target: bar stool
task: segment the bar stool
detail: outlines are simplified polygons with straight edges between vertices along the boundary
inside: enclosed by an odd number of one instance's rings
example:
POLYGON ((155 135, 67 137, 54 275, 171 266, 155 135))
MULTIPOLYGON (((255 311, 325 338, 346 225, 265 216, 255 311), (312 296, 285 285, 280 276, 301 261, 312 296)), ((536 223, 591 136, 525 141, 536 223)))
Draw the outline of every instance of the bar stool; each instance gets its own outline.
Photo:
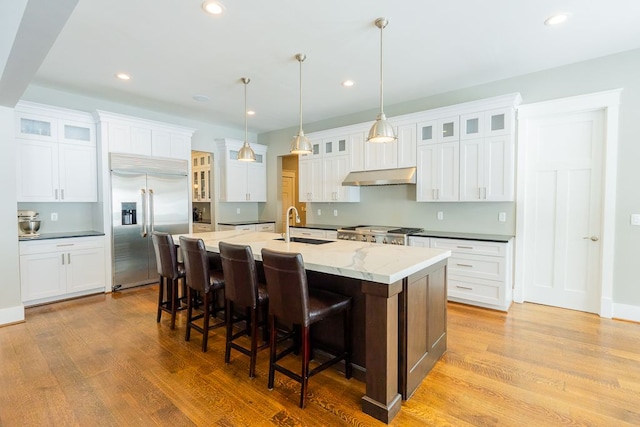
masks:
POLYGON ((250 246, 236 245, 220 241, 219 247, 225 283, 226 344, 225 353, 225 363, 229 364, 231 349, 234 349, 250 357, 249 377, 254 379, 257 351, 268 347, 267 319, 268 315, 268 293, 264 284, 259 283, 257 273, 256 263, 250 246), (248 349, 233 341, 243 336, 250 336, 250 348, 248 349), (233 323, 245 320, 246 327, 233 335, 233 323), (265 343, 259 347, 257 335, 259 326, 263 326, 263 339, 265 343), (234 315, 234 307, 244 308, 246 315, 234 315), (259 321, 259 312, 262 308, 262 322, 259 321))
POLYGON ((196 239, 180 236, 180 247, 186 272, 187 286, 187 316, 185 340, 189 341, 192 328, 203 334, 202 345, 202 351, 206 353, 209 331, 225 325, 223 321, 210 325, 210 317, 215 317, 218 311, 223 310, 218 308, 217 299, 217 293, 225 287, 224 277, 221 271, 211 271, 209 264, 206 248, 202 239, 196 239), (198 298, 202 298, 202 313, 195 315, 193 313, 194 307, 201 305, 198 298), (202 318, 202 325, 196 322, 202 318))
POLYGON ((159 291, 157 317, 157 322, 161 322, 161 315, 163 311, 170 313, 171 317, 171 329, 175 329, 176 314, 180 300, 178 296, 179 281, 183 282, 183 290, 185 287, 185 271, 183 263, 177 262, 177 250, 171 235, 163 232, 153 231, 152 236, 156 259, 157 269, 159 276, 159 291))
POLYGON ((350 316, 351 298, 331 292, 308 288, 306 272, 301 254, 280 252, 264 248, 261 252, 269 296, 270 358, 268 388, 273 389, 276 370, 301 383, 300 407, 304 409, 306 402, 306 395, 309 378, 341 360, 345 360, 345 375, 347 379, 351 378, 352 371, 351 360, 351 321, 350 316), (344 330, 344 348, 338 355, 309 371, 309 364, 311 352, 310 325, 341 312, 343 316, 344 330), (276 363, 289 353, 297 351, 295 339, 291 347, 277 353, 276 330, 276 321, 292 324, 299 327, 301 332, 302 358, 302 368, 300 376, 276 363))

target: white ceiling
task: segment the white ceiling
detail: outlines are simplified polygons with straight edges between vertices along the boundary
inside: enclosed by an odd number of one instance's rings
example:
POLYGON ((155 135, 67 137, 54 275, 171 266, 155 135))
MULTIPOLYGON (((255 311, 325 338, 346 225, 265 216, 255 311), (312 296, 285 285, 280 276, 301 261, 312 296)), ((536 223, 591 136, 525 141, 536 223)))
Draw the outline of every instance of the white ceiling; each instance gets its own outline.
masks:
POLYGON ((298 125, 299 67, 294 54, 304 52, 308 57, 303 66, 303 106, 305 123, 378 108, 380 30, 373 25, 376 18, 386 16, 390 22, 384 33, 384 86, 385 106, 439 93, 563 65, 640 47, 640 0, 412 0, 326 0, 316 1, 292 0, 226 0, 226 13, 216 18, 202 13, 200 0, 80 0, 32 81, 40 85, 52 86, 164 112, 232 126, 244 126, 242 76, 252 78, 248 90, 248 106, 257 113, 248 120, 251 132, 264 132, 298 125), (571 13, 570 19, 558 28, 542 25, 547 17, 560 11, 571 13), (118 72, 129 72, 133 78, 126 83, 113 77, 118 72), (191 97, 196 94, 210 96, 210 102, 196 102, 191 97), (348 77, 356 84, 347 90, 339 84, 348 77))

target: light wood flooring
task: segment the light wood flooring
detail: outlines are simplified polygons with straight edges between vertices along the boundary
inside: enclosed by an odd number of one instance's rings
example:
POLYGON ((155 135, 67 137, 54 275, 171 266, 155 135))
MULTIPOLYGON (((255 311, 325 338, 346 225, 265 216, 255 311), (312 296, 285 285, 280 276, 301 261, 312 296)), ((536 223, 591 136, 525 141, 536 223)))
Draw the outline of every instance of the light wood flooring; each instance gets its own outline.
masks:
MULTIPOLYGON (((208 354, 200 352, 200 335, 193 332, 191 342, 184 342, 184 313, 180 313, 176 330, 170 330, 166 312, 160 325, 155 322, 157 286, 149 286, 106 295, 99 295, 27 309, 25 323, 0 328, 0 426, 150 426, 275 426, 379 426, 383 424, 362 413, 359 407, 365 384, 330 369, 310 379, 308 408, 298 409, 298 384, 276 373, 275 390, 267 391, 268 351, 259 353, 256 379, 248 379, 248 358, 233 351, 231 364, 224 365, 224 329, 217 329, 211 335, 208 354)), ((547 426, 566 425, 605 426, 640 425, 640 324, 604 319, 595 315, 531 304, 514 304, 508 314, 450 303, 448 307, 448 351, 390 425, 400 426, 450 425, 455 426, 547 426)))

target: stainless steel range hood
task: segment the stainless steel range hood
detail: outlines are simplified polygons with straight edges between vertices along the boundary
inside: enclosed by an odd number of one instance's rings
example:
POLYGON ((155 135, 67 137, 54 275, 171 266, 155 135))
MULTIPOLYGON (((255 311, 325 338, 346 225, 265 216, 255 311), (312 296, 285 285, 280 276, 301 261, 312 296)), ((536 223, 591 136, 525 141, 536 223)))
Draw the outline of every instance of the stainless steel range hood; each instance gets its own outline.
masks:
POLYGON ((416 184, 416 167, 411 167, 409 168, 404 168, 366 171, 350 172, 342 183, 343 186, 376 186, 387 185, 416 184))

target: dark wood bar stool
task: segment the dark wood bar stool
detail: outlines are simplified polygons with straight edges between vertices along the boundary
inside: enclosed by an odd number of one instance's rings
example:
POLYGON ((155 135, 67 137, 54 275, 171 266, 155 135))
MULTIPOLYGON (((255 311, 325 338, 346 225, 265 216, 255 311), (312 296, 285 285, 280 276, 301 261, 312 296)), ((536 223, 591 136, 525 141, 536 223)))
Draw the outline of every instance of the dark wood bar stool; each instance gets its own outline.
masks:
POLYGON ((206 249, 202 239, 195 239, 180 236, 180 247, 186 272, 187 286, 187 316, 185 340, 189 341, 192 328, 203 334, 202 345, 202 351, 206 353, 209 331, 225 325, 224 321, 210 324, 211 319, 219 310, 217 300, 218 291, 223 290, 225 286, 224 278, 221 271, 211 271, 206 249), (202 313, 194 315, 194 308, 202 306, 202 313), (198 320, 202 320, 202 324, 199 324, 198 320))
POLYGON ((258 350, 268 347, 267 319, 268 315, 268 293, 264 284, 259 283, 255 261, 250 247, 246 246, 220 242, 219 246, 225 283, 226 346, 225 351, 225 363, 229 363, 231 350, 234 349, 250 357, 249 376, 254 379, 256 360, 258 350), (250 336, 250 348, 248 349, 233 341, 243 336, 250 336), (233 324, 244 320, 246 324, 245 329, 233 334, 233 324), (258 326, 263 326, 263 339, 266 343, 258 347, 258 326), (234 314, 234 308, 242 308, 247 313, 243 316, 234 314), (260 308, 262 312, 262 321, 259 320, 260 308))
POLYGON ((306 395, 309 378, 341 360, 345 360, 345 376, 350 379, 352 373, 351 358, 351 321, 350 316, 351 298, 334 293, 308 288, 306 273, 301 254, 280 252, 262 248, 262 258, 269 295, 270 357, 268 388, 273 389, 275 372, 276 370, 301 383, 300 407, 304 409, 306 402, 306 395), (344 332, 344 348, 334 357, 309 371, 311 351, 310 325, 337 314, 343 314, 344 332), (302 358, 302 367, 300 376, 276 363, 288 354, 297 351, 295 339, 293 345, 277 353, 276 326, 277 321, 290 324, 299 327, 301 334, 302 358))
POLYGON ((161 322, 161 315, 163 311, 170 313, 171 317, 171 329, 175 329, 175 323, 178 307, 180 300, 178 296, 179 282, 182 281, 183 287, 183 297, 185 288, 185 271, 183 263, 179 263, 177 259, 177 250, 171 235, 167 233, 154 231, 152 237, 156 259, 157 269, 159 276, 159 291, 157 317, 157 322, 161 322))

